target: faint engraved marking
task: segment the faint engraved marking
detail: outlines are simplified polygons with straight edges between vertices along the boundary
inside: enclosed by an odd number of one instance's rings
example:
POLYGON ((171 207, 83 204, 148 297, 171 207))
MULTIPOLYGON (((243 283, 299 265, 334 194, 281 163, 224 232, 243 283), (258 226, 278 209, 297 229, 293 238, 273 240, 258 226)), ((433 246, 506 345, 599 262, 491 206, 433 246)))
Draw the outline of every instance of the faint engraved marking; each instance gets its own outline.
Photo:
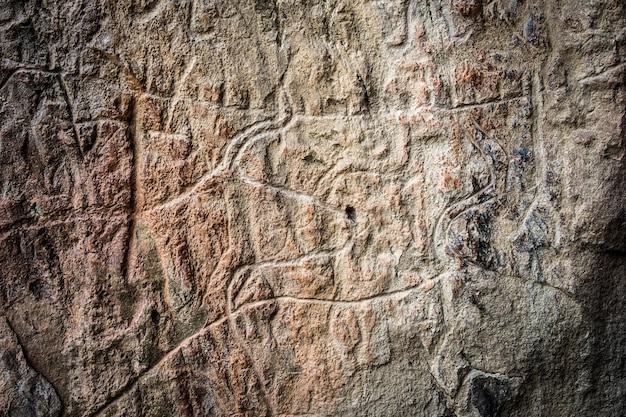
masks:
POLYGON ((583 85, 587 85, 591 86, 598 85, 603 85, 608 86, 612 84, 619 85, 624 83, 623 71, 626 69, 626 63, 622 63, 609 67, 608 67, 598 74, 594 74, 578 79, 578 82, 583 85))
POLYGON ((195 66, 196 61, 196 57, 194 55, 189 61, 183 73, 179 79, 178 79, 174 88, 174 93, 170 100, 170 104, 168 110, 168 116, 165 125, 165 131, 170 133, 171 129, 171 125, 174 114, 175 109, 181 98, 181 91, 184 87, 186 82, 189 77, 195 66))
POLYGON ((57 79, 63 95, 71 121, 73 128, 75 145, 82 159, 84 159, 84 154, 79 142, 80 137, 76 122, 76 119, 73 102, 70 97, 65 80, 62 74, 58 72, 57 79))
POLYGON ((127 245, 121 271, 126 283, 129 281, 131 270, 130 263, 134 254, 136 229, 139 210, 141 203, 140 199, 141 181, 139 177, 140 151, 140 142, 137 138, 137 112, 135 99, 133 98, 130 105, 130 121, 128 127, 132 158, 131 162, 130 185, 130 210, 127 245))
POLYGON ((14 335, 16 340, 19 347, 22 351, 22 355, 28 367, 29 367, 35 372, 43 377, 50 386, 56 395, 61 407, 61 414, 63 413, 64 405, 62 398, 58 394, 58 390, 52 383, 50 379, 33 364, 28 352, 23 343, 21 337, 16 331, 9 318, 5 315, 6 316, 0 316, 0 318, 4 318, 6 324, 9 329, 14 335))
POLYGON ((433 236, 433 245, 437 259, 441 262, 445 262, 448 248, 448 233, 454 221, 472 209, 492 202, 496 196, 500 195, 505 191, 506 172, 509 161, 503 147, 495 140, 488 135, 484 131, 473 119, 465 129, 470 131, 470 140, 472 144, 480 153, 482 158, 487 161, 490 172, 490 180, 487 185, 469 196, 451 205, 443 211, 436 224, 433 236))
MULTIPOLYGON (((423 282, 397 290, 351 300, 300 297, 288 295, 279 295, 264 300, 248 302, 234 308, 233 289, 236 283, 234 278, 243 271, 263 267, 276 267, 297 266, 315 258, 330 258, 350 249, 354 242, 353 232, 342 247, 332 250, 308 253, 302 256, 282 261, 265 261, 239 267, 230 273, 227 282, 227 302, 225 315, 205 325, 199 330, 180 342, 153 365, 140 373, 93 414, 93 416, 101 415, 113 404, 125 396, 145 377, 166 365, 167 361, 187 346, 193 340, 206 334, 212 327, 228 323, 234 335, 238 332, 235 321, 236 317, 251 309, 278 302, 310 303, 328 306, 352 307, 369 303, 379 300, 400 299, 409 295, 415 291, 424 291, 423 282)), ((235 136, 229 143, 217 167, 200 178, 172 199, 148 209, 173 207, 200 192, 203 186, 218 177, 237 177, 249 185, 282 194, 295 200, 314 204, 342 218, 348 218, 344 210, 327 204, 308 194, 256 181, 242 174, 238 164, 246 149, 254 143, 284 132, 299 123, 320 120, 338 121, 347 119, 342 115, 309 116, 303 115, 292 115, 290 106, 282 116, 275 120, 256 123, 235 136)), ((445 209, 437 224, 437 236, 434 241, 445 242, 441 238, 454 220, 468 210, 484 203, 491 202, 503 185, 503 177, 496 165, 505 161, 487 155, 484 148, 488 145, 504 153, 503 148, 487 135, 473 121, 473 127, 480 132, 480 136, 472 139, 472 144, 490 164, 490 182, 482 189, 445 209)), ((479 109, 494 105, 520 101, 518 97, 476 104, 463 105, 453 108, 442 108, 427 106, 409 112, 403 111, 382 114, 378 116, 405 117, 416 116, 424 111, 453 114, 473 109, 479 109)), ((262 385, 263 394, 271 411, 273 405, 265 387, 266 382, 261 371, 254 361, 251 350, 244 339, 239 335, 235 337, 245 353, 262 385)), ((429 288, 450 277, 446 274, 441 274, 427 279, 429 288)), ((448 257, 440 252, 437 257, 441 260, 448 257)), ((363 115, 355 115, 351 118, 363 118, 363 115)), ((245 280, 236 284, 245 285, 245 280)))
POLYGON ((150 23, 149 22, 154 19, 162 13, 168 3, 167 1, 159 0, 137 0, 133 2, 135 6, 138 2, 145 3, 141 7, 141 11, 137 15, 137 23, 142 24, 150 23))

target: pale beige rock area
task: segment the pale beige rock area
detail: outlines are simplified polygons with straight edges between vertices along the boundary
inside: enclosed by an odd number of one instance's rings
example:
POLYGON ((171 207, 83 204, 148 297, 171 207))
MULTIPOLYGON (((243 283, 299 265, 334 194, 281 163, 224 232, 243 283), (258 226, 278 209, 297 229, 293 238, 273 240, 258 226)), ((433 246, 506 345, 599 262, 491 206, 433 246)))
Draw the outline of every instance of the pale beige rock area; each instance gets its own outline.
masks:
POLYGON ((571 0, 136 0, 104 1, 0 0, 0 416, 232 416, 617 417, 626 415, 626 157, 626 4, 620 0, 577 1, 571 0))

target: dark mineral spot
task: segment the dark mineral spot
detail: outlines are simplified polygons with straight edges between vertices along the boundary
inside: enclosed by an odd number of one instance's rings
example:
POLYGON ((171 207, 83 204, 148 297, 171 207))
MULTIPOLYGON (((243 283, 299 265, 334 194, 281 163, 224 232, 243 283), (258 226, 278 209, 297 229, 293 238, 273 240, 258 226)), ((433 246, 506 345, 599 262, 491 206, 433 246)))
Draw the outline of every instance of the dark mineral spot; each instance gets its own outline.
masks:
POLYGON ((480 375, 472 379, 470 388, 469 397, 471 405, 475 407, 481 417, 498 417, 505 402, 510 397, 510 391, 509 382, 504 378, 500 378, 490 375, 480 375))
POLYGON ((345 213, 349 220, 354 221, 356 220, 356 211, 354 207, 350 206, 346 206, 345 213))

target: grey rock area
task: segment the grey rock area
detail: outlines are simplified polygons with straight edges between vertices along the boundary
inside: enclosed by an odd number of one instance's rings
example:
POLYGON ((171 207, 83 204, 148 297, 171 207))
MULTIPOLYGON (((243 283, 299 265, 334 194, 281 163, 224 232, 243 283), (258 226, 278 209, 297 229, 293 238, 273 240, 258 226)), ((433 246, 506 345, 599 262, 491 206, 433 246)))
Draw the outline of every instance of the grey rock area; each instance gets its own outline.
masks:
POLYGON ((0 319, 0 370, 2 377, 0 381, 0 396, 3 402, 2 415, 31 417, 56 416, 61 416, 61 402, 56 392, 47 380, 30 367, 23 353, 20 343, 5 319, 0 319))
POLYGON ((234 416, 617 417, 626 415, 626 3, 620 0, 577 1, 471 0, 137 0, 103 1, 0 0, 0 417, 234 416))

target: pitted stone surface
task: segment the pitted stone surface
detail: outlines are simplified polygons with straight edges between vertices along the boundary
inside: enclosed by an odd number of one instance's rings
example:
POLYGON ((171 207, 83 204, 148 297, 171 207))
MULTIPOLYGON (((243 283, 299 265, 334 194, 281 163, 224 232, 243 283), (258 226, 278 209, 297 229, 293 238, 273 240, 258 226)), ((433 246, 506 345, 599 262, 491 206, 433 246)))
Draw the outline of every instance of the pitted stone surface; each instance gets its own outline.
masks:
POLYGON ((0 0, 0 353, 0 416, 459 416, 617 416, 626 413, 626 377, 622 355, 626 343, 625 264, 626 7, 620 1, 352 0, 224 0, 26 1, 0 0))

